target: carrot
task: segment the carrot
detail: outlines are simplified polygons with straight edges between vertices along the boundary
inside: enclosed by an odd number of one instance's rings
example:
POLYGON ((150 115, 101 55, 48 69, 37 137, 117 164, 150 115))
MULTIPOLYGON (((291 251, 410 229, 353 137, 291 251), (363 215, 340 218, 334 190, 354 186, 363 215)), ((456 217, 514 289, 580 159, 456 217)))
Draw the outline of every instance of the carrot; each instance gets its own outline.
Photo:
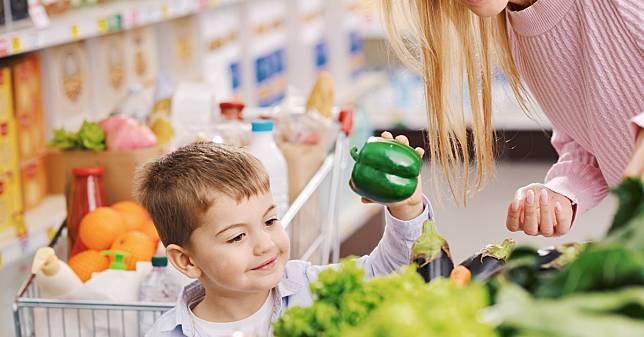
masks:
POLYGON ((464 287, 468 285, 470 283, 472 275, 469 269, 463 266, 460 265, 455 267, 452 271, 450 275, 450 279, 453 283, 459 287, 464 287))

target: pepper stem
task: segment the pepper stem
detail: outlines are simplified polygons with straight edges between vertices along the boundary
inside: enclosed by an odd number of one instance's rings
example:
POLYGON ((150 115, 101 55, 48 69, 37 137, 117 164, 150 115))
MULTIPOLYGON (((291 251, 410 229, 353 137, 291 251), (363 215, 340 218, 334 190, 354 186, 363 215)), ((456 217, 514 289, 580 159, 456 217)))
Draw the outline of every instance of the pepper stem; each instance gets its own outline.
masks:
POLYGON ((353 145, 350 151, 350 153, 351 157, 356 161, 360 160, 359 159, 359 152, 357 146, 353 145))

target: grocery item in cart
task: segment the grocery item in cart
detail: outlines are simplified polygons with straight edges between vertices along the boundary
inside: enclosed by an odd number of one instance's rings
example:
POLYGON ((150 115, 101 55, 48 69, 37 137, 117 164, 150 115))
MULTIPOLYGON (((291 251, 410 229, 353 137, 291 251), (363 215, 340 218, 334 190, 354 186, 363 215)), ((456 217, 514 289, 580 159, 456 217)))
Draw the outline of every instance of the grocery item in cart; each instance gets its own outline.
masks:
MULTIPOLYGON (((154 256, 152 259, 152 270, 141 283, 139 290, 139 300, 145 302, 175 302, 177 299, 182 288, 168 267, 168 261, 166 256, 154 256)), ((141 335, 144 335, 151 328, 155 321, 155 313, 143 312, 139 314, 141 335)))
POLYGON ((106 204, 106 199, 102 183, 103 169, 100 167, 79 167, 72 170, 74 176, 71 190, 71 195, 67 198, 68 202, 67 209, 67 228, 70 257, 75 253, 84 250, 80 248, 74 251, 81 222, 85 215, 106 204))
POLYGON ((351 150, 351 155, 356 162, 351 173, 350 186, 356 193, 370 200, 383 203, 391 203, 401 201, 410 197, 416 189, 423 160, 413 148, 395 141, 379 138, 371 137, 360 151, 354 146, 351 150))
POLYGON ((288 208, 288 172, 286 160, 275 142, 273 131, 273 121, 269 120, 260 120, 252 122, 252 141, 249 149, 250 153, 259 159, 267 171, 270 178, 270 185, 274 200, 277 207, 277 213, 279 217, 283 216, 288 208))
POLYGON ((477 254, 469 258, 460 264, 462 266, 470 270, 474 279, 480 281, 484 281, 495 275, 502 270, 505 263, 513 249, 514 245, 514 240, 506 239, 501 244, 495 245, 488 245, 477 254))
POLYGON ((54 249, 50 247, 43 247, 38 249, 33 260, 32 267, 32 273, 35 274, 35 280, 40 291, 41 296, 45 298, 57 298, 65 295, 82 285, 82 282, 70 267, 56 256, 54 249))
POLYGON ((238 102, 222 102, 219 104, 222 122, 217 125, 213 141, 217 143, 221 143, 238 146, 246 146, 250 145, 252 135, 251 132, 251 127, 248 123, 244 123, 243 120, 242 112, 245 106, 244 103, 238 102))

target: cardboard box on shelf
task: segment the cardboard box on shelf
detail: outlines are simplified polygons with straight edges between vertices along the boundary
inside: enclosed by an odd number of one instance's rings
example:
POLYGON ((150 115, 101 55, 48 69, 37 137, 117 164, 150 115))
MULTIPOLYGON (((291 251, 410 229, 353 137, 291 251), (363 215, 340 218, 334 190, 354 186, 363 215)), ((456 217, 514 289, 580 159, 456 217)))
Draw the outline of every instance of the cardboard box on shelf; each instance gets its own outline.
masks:
POLYGON ((159 40, 159 48, 163 51, 160 55, 160 63, 161 67, 171 81, 175 86, 184 81, 192 81, 201 80, 202 76, 201 62, 202 52, 199 42, 201 39, 198 25, 194 16, 186 17, 162 23, 159 26, 159 34, 164 38, 159 40))
POLYGON ((199 17, 199 27, 202 43, 200 47, 203 51, 203 80, 212 87, 216 101, 231 100, 242 101, 241 58, 241 32, 239 27, 240 17, 240 7, 231 7, 203 13, 199 17))
POLYGON ((49 182, 49 193, 55 194, 66 193, 72 178, 72 169, 76 167, 99 166, 104 168, 103 183, 109 204, 119 201, 133 199, 134 176, 137 168, 148 161, 158 158, 163 152, 161 147, 157 146, 149 148, 127 151, 106 151, 102 152, 86 151, 64 151, 50 150, 47 154, 47 173, 49 182))
POLYGON ((124 32, 125 46, 126 73, 129 77, 129 83, 135 83, 140 85, 147 90, 152 91, 155 85, 159 69, 159 62, 158 57, 159 53, 156 32, 153 27, 144 27, 124 32))
POLYGON ((40 63, 38 56, 35 53, 18 58, 12 65, 13 71, 13 84, 14 102, 19 150, 19 161, 26 161, 36 158, 44 153, 46 144, 45 137, 45 123, 44 118, 42 87, 40 63))
POLYGON ((22 196, 23 203, 25 210, 29 210, 38 206, 44 199, 47 193, 47 178, 45 160, 44 155, 40 157, 26 162, 21 163, 20 170, 20 176, 22 196))
POLYGON ((45 49, 42 53, 42 65, 44 99, 50 131, 57 128, 64 128, 68 130, 78 130, 90 109, 90 98, 92 82, 89 75, 89 60, 86 45, 82 42, 45 49))
POLYGON ((125 98, 127 92, 129 80, 129 73, 126 69, 125 38, 123 34, 114 34, 87 40, 87 46, 90 63, 90 77, 93 83, 91 97, 91 108, 88 113, 88 119, 96 121, 103 119, 109 116, 125 98))

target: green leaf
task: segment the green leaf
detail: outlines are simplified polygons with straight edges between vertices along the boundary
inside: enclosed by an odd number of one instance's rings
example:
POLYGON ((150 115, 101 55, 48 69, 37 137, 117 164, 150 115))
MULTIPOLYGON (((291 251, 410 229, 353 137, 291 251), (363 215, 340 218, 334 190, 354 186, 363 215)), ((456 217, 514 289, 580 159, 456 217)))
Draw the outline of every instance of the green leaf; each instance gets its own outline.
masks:
POLYGON ((106 149, 105 138, 105 134, 101 127, 97 123, 86 121, 84 121, 79 132, 79 137, 80 141, 84 148, 96 151, 102 151, 106 149))
POLYGON ((612 225, 609 231, 609 235, 619 229, 627 225, 631 219, 642 216, 644 213, 644 183, 642 180, 634 178, 626 178, 621 184, 612 190, 617 197, 619 201, 618 209, 614 217, 612 225))
POLYGON ((53 137, 48 143, 48 145, 57 149, 62 150, 67 150, 80 149, 81 145, 78 138, 78 133, 68 131, 62 128, 53 130, 53 137))

